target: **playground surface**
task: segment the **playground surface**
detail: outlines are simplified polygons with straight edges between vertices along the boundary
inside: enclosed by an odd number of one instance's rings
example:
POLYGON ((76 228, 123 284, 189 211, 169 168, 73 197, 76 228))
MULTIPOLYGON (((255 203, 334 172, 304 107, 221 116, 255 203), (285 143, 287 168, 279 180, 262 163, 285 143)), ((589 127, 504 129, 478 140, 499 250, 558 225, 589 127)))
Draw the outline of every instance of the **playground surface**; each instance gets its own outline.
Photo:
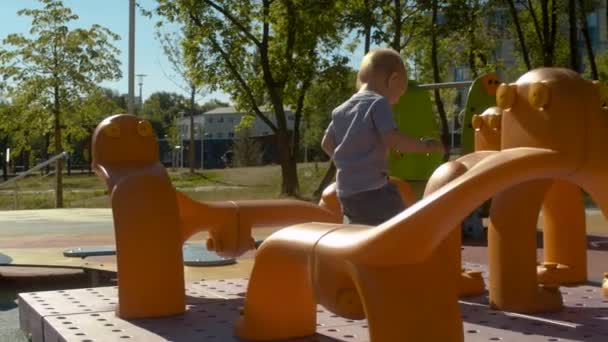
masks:
MULTIPOLYGON (((218 267, 185 267, 186 282, 188 286, 188 312, 181 318, 127 322, 114 317, 112 304, 84 298, 67 301, 54 295, 56 291, 47 292, 43 291, 63 289, 55 284, 47 289, 28 289, 14 292, 3 290, 0 306, 0 341, 26 341, 19 331, 18 311, 25 309, 16 307, 16 292, 42 291, 24 296, 28 306, 33 306, 27 317, 39 321, 35 327, 45 326, 46 340, 57 340, 57 336, 70 333, 60 320, 61 315, 69 315, 76 322, 93 313, 108 321, 91 320, 82 322, 79 332, 90 335, 73 335, 82 341, 112 333, 109 327, 97 323, 113 324, 121 335, 147 341, 164 340, 187 341, 189 337, 201 340, 231 341, 232 337, 232 324, 238 316, 238 307, 242 306, 243 296, 255 253, 251 251, 239 258, 236 264, 218 267), (43 317, 32 314, 44 312, 44 303, 67 310, 43 317), (74 301, 88 303, 86 307, 73 306, 74 301)), ((54 269, 8 266, 0 267, 0 280, 25 278, 31 276, 52 278, 62 276, 68 277, 82 268, 113 273, 117 270, 115 256, 90 257, 85 259, 64 257, 63 253, 67 248, 90 246, 106 246, 114 244, 114 236, 111 209, 50 209, 0 212, 0 252, 12 259, 12 265, 51 265, 60 269, 54 269)), ((588 253, 588 271, 592 286, 562 288, 567 307, 560 313, 537 316, 526 316, 494 311, 489 308, 486 296, 463 299, 460 303, 465 320, 464 330, 467 341, 497 340, 508 341, 530 340, 581 341, 608 341, 608 301, 602 300, 597 286, 608 262, 608 226, 598 210, 590 209, 586 211, 589 238, 588 253)), ((314 341, 363 341, 367 339, 365 321, 349 321, 335 316, 319 307, 319 334, 314 341)), ((487 263, 485 242, 465 241, 463 245, 463 261, 479 269, 487 263)), ((109 303, 116 295, 114 286, 101 286, 94 290, 100 298, 107 298, 109 303)), ((254 239, 263 239, 279 228, 270 227, 254 230, 254 239)), ((84 290, 65 290, 73 298, 90 295, 84 290)), ((206 232, 194 236, 189 242, 204 244, 206 232)), ((84 288, 91 285, 82 284, 71 288, 84 288)), ((538 254, 543 255, 540 244, 538 254)))

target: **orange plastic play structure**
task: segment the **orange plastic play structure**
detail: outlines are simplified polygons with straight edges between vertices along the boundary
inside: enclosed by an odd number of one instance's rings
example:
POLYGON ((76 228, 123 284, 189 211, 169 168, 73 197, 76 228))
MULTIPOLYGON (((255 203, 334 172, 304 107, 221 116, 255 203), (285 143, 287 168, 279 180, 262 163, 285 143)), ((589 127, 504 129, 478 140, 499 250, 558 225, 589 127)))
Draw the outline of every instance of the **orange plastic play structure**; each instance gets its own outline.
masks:
MULTIPOLYGON (((556 179, 550 187, 545 196, 542 204, 544 240, 544 262, 538 268, 539 281, 544 284, 577 284, 587 282, 586 221, 583 194, 581 188, 570 182, 556 179)), ((497 151, 501 149, 501 131, 502 109, 498 107, 487 108, 481 115, 473 115, 472 122, 474 130, 475 151, 497 151)))
MULTIPOLYGON (((468 296, 479 295, 485 291, 485 284, 482 277, 482 273, 477 270, 470 270, 463 268, 461 271, 460 296, 468 296)), ((343 215, 337 195, 335 182, 325 188, 318 206, 324 207, 333 212, 337 215, 341 216, 343 215)), ((414 193, 409 183, 394 177, 390 177, 390 182, 396 185, 406 206, 410 206, 416 202, 414 193)), ((436 176, 433 180, 434 184, 445 183, 451 180, 446 178, 439 180, 436 176)), ((460 233, 453 238, 460 244, 462 236, 460 233)), ((460 249, 455 257, 459 261, 461 258, 460 249)))
MULTIPOLYGON (((562 227, 563 210, 552 209, 566 202, 555 203, 551 192, 566 193, 562 186, 579 191, 583 189, 592 196, 604 213, 608 214, 608 159, 605 155, 608 145, 608 111, 603 107, 605 93, 598 84, 587 81, 571 70, 555 68, 541 68, 526 73, 514 83, 500 85, 497 94, 497 105, 502 108, 500 150, 475 152, 439 166, 430 179, 423 198, 392 219, 376 227, 321 223, 300 224, 283 229, 270 236, 259 248, 250 280, 242 319, 237 324, 236 333, 239 337, 254 340, 269 340, 313 335, 316 328, 316 305, 321 304, 331 311, 344 317, 367 318, 371 341, 460 341, 464 339, 458 300, 460 272, 458 226, 465 216, 488 199, 492 198, 488 239, 489 261, 489 299, 493 308, 522 313, 529 313, 558 310, 562 307, 559 270, 549 265, 539 278, 550 279, 555 274, 555 281, 539 282, 536 259, 536 225, 539 212, 543 206, 555 214, 552 221, 544 228, 556 261, 572 270, 580 265, 577 227, 562 227), (575 243, 563 249, 564 240, 574 239, 575 243)), ((575 205, 575 216, 580 213, 575 205)))
POLYGON ((137 318, 163 316, 183 313, 185 309, 185 291, 182 246, 187 239, 197 232, 205 230, 211 234, 206 246, 221 256, 238 256, 255 247, 250 230, 257 226, 285 225, 312 221, 341 223, 343 219, 328 210, 307 202, 290 200, 248 201, 201 203, 192 200, 174 188, 166 171, 159 160, 158 146, 155 134, 149 122, 131 115, 120 114, 106 118, 97 127, 93 137, 93 167, 96 173, 107 185, 110 194, 116 238, 118 281, 118 296, 117 315, 123 318, 137 318))

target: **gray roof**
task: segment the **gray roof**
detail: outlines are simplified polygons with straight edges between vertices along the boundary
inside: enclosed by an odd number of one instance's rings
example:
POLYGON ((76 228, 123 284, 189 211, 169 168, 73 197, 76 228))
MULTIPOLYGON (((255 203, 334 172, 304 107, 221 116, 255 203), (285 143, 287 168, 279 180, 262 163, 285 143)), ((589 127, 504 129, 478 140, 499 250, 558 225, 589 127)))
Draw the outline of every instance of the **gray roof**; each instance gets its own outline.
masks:
MULTIPOLYGON (((213 115, 232 114, 239 114, 243 115, 247 113, 242 111, 238 111, 235 107, 230 106, 228 107, 220 107, 206 112, 201 115, 213 115)), ((271 109, 267 107, 261 107, 260 109, 263 113, 267 113, 271 111, 271 109)), ((290 112, 290 107, 286 107, 284 108, 286 112, 290 112)))

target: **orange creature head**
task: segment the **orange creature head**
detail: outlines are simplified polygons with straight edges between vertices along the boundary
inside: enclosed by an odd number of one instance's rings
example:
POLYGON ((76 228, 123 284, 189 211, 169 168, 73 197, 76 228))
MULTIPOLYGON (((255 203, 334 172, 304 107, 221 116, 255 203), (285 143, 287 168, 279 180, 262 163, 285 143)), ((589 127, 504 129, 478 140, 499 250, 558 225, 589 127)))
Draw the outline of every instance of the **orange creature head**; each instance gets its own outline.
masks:
POLYGON ((499 107, 490 107, 484 111, 481 115, 473 115, 472 120, 472 125, 475 131, 474 135, 475 139, 475 151, 488 150, 500 150, 501 131, 502 109, 499 107))
POLYGON ((489 95, 493 96, 495 95, 498 88, 501 83, 497 75, 493 73, 490 73, 483 76, 482 77, 481 82, 483 86, 484 91, 489 95))
POLYGON ((154 130, 149 121, 132 115, 122 114, 118 114, 104 119, 97 127, 93 135, 93 166, 99 165, 118 164, 127 166, 126 164, 142 165, 143 164, 155 163, 159 161, 158 150, 158 145, 154 130))
POLYGON ((584 155, 587 134, 586 127, 591 113, 599 111, 600 107, 599 93, 596 86, 592 82, 582 79, 580 75, 572 70, 560 68, 540 68, 528 72, 519 78, 516 83, 508 84, 502 84, 497 91, 497 105, 503 109, 502 132, 502 148, 523 147, 534 147, 551 149, 561 152, 566 156, 580 163, 584 155))

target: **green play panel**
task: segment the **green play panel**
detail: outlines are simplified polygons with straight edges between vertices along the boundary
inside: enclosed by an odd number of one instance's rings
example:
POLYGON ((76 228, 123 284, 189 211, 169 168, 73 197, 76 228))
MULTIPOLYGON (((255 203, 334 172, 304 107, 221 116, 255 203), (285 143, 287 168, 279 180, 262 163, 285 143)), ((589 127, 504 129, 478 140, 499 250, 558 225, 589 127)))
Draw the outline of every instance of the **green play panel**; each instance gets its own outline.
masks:
POLYGON ((495 73, 488 73, 476 78, 470 86, 465 107, 459 115, 460 124, 462 128, 461 141, 461 153, 462 155, 474 152, 474 130, 472 126, 472 116, 482 114, 487 108, 496 106, 496 91, 501 82, 495 73))
MULTIPOLYGON (((431 138, 440 139, 440 131, 433 112, 433 106, 431 100, 431 94, 429 90, 416 87, 419 83, 411 79, 408 83, 408 90, 393 107, 395 123, 400 131, 415 138, 431 138)), ((441 165, 443 161, 443 157, 442 153, 398 153, 391 151, 389 158, 389 171, 392 176, 408 181, 420 181, 427 180, 437 167, 441 165)))

